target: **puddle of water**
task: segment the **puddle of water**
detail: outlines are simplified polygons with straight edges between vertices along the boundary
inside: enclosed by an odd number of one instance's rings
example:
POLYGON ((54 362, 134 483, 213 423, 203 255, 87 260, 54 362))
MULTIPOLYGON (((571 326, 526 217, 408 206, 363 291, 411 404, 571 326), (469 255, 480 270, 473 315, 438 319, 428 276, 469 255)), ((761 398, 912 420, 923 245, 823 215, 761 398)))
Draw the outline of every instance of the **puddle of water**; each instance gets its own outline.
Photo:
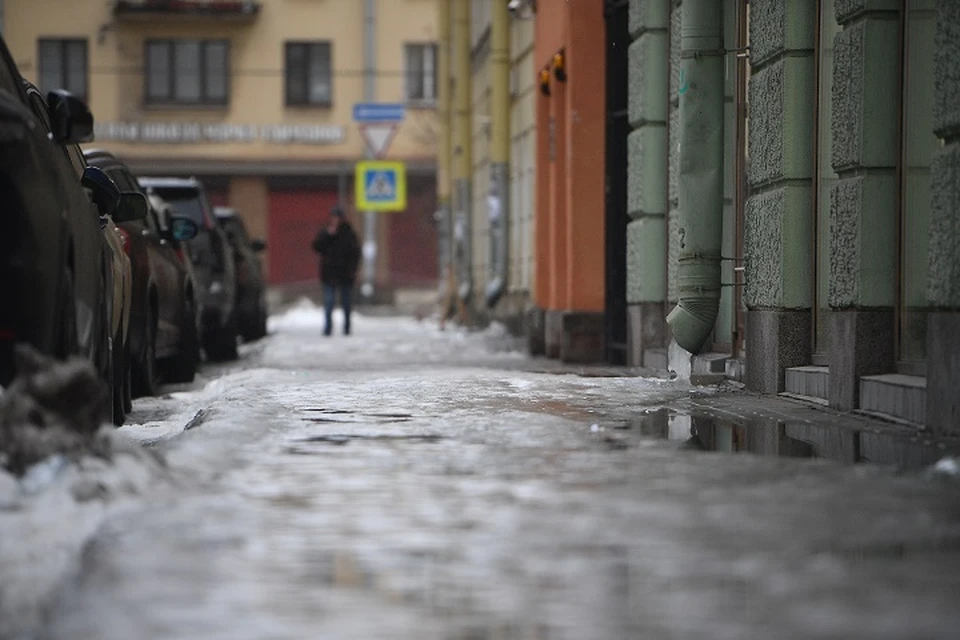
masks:
POLYGON ((847 464, 869 463, 891 466, 900 470, 915 470, 927 468, 949 455, 956 455, 960 445, 935 441, 930 438, 878 431, 853 429, 835 424, 784 420, 761 416, 755 418, 722 416, 660 408, 647 412, 632 420, 616 422, 611 428, 637 433, 638 437, 676 442, 679 449, 711 452, 748 453, 778 457, 827 459, 847 464))
POLYGON ((326 434, 303 438, 298 440, 298 442, 331 444, 340 446, 345 445, 352 441, 403 441, 427 443, 433 443, 445 439, 445 437, 437 434, 326 434))

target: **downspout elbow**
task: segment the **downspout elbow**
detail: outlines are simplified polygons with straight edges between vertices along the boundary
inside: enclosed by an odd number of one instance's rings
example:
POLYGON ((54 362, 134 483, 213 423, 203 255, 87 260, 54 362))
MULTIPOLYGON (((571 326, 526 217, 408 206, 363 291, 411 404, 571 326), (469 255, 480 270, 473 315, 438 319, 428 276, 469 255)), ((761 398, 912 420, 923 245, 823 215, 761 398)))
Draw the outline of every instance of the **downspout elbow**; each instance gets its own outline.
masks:
POLYGON ((692 259, 680 265, 678 281, 679 289, 679 300, 677 305, 669 314, 666 320, 678 345, 693 355, 698 354, 706 343, 714 327, 719 314, 720 296, 720 259, 692 259))
POLYGON ((486 304, 488 308, 494 308, 503 296, 506 290, 506 283, 503 277, 498 275, 495 279, 491 281, 488 285, 486 293, 486 304))

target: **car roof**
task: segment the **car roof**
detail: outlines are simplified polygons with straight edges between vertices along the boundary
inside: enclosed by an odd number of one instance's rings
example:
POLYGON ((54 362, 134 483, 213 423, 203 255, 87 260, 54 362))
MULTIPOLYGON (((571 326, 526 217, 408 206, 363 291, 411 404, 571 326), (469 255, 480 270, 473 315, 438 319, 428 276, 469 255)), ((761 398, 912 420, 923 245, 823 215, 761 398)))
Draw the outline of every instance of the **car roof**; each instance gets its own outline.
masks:
POLYGON ((224 219, 237 217, 238 213, 236 209, 232 207, 222 206, 215 206, 213 209, 214 215, 219 218, 224 218, 224 219))
POLYGON ((142 187, 167 188, 193 188, 202 189, 202 183, 195 178, 156 177, 139 177, 138 180, 142 187))

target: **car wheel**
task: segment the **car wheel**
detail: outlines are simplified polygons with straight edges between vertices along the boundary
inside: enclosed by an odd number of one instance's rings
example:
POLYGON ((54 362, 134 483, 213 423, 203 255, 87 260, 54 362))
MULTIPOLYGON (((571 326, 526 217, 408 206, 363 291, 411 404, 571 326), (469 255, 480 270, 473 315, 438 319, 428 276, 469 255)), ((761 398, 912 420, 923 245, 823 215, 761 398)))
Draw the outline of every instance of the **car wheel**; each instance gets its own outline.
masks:
POLYGON ((182 324, 182 335, 180 347, 178 354, 170 360, 167 370, 167 376, 170 382, 179 383, 189 383, 193 381, 200 361, 200 342, 197 329, 195 312, 192 303, 187 302, 184 308, 182 324))
POLYGON ((147 306, 146 325, 144 329, 143 348, 143 353, 137 368, 135 377, 138 396, 152 396, 156 394, 158 387, 156 356, 156 344, 157 322, 152 303, 147 306))
POLYGON ((114 425, 119 427, 124 424, 126 416, 125 398, 126 394, 127 364, 125 359, 121 333, 119 332, 112 340, 112 415, 114 425))
POLYGON ((72 273, 69 269, 64 269, 62 276, 62 282, 60 300, 61 320, 56 355, 60 359, 64 360, 77 354, 79 350, 77 331, 76 305, 72 273))
POLYGON ((210 359, 216 361, 228 361, 238 359, 237 340, 238 336, 237 321, 234 317, 219 331, 212 337, 206 349, 207 354, 210 359))
POLYGON ((124 376, 124 406, 125 412, 129 415, 132 411, 133 407, 132 386, 133 388, 132 375, 132 365, 128 345, 124 345, 123 348, 125 367, 124 376))

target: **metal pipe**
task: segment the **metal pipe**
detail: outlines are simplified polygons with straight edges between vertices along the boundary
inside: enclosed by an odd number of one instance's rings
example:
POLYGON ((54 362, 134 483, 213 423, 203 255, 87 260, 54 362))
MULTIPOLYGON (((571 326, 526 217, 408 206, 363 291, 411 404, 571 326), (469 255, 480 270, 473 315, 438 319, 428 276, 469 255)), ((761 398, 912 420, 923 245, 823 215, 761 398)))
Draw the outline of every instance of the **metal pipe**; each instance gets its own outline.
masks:
MULTIPOLYGON (((437 219, 439 230, 439 259, 441 290, 441 298, 445 300, 452 296, 450 275, 453 269, 452 232, 450 201, 451 185, 452 143, 450 54, 451 50, 451 9, 449 0, 441 0, 438 4, 439 37, 438 54, 438 105, 439 131, 437 169, 437 190, 438 206, 437 219)), ((441 312, 446 314, 446 309, 441 312)))
MULTIPOLYGON (((736 88, 736 134, 735 183, 735 256, 738 266, 734 270, 734 338, 731 353, 735 358, 743 357, 745 321, 743 306, 744 270, 743 266, 745 234, 744 224, 745 218, 746 193, 747 109, 748 56, 739 54, 736 58, 735 84, 736 88)), ((739 52, 744 52, 748 45, 747 0, 737 0, 737 11, 736 46, 739 52)))
POLYGON ((457 0, 455 7, 455 28, 453 36, 456 61, 456 115, 458 127, 457 161, 455 167, 454 197, 456 252, 458 266, 459 296, 465 303, 473 294, 472 254, 472 110, 471 25, 471 0, 457 0))
POLYGON ((486 303, 490 309, 495 306, 507 290, 509 273, 510 207, 510 175, 509 170, 511 130, 510 117, 510 12, 506 2, 493 2, 491 10, 491 51, 490 55, 491 75, 491 138, 490 192, 488 201, 490 208, 490 252, 491 280, 487 286, 486 303))
MULTIPOLYGON (((376 6, 377 0, 365 0, 364 5, 364 101, 371 102, 376 101, 376 6)), ((363 295, 368 298, 373 296, 376 270, 377 240, 377 212, 367 211, 364 214, 364 239, 363 248, 364 270, 364 282, 361 290, 363 295)), ((367 149, 366 158, 373 159, 372 153, 367 149)))
POLYGON ((718 315, 721 290, 721 263, 723 207, 724 143, 724 89, 723 4, 714 0, 685 0, 682 6, 680 108, 680 153, 679 202, 681 215, 678 275, 678 303, 667 318, 677 344, 692 354, 699 353, 713 330, 718 315))

